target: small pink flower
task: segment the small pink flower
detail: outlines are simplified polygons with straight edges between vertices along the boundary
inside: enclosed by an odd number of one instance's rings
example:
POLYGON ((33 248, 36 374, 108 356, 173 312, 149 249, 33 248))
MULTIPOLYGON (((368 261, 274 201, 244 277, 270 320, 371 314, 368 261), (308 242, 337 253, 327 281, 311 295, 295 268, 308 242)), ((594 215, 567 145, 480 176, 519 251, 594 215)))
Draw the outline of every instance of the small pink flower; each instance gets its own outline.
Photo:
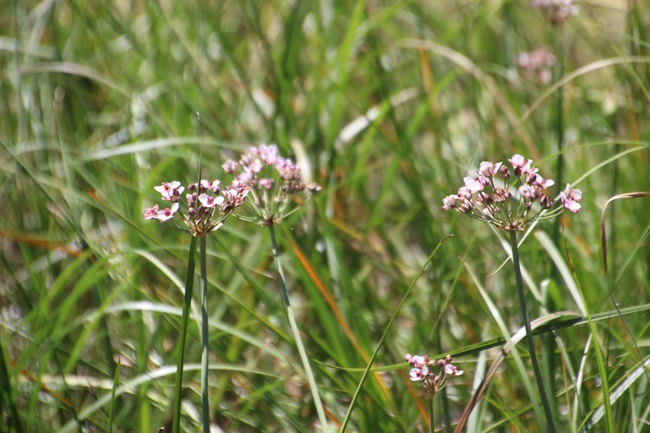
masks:
POLYGON ((412 368, 410 371, 410 377, 411 381, 420 381, 420 380, 422 376, 422 372, 420 368, 412 368))
POLYGON ((202 194, 198 196, 199 203, 200 202, 202 207, 207 208, 213 208, 220 204, 225 200, 223 196, 218 196, 216 197, 210 196, 207 194, 202 194))
POLYGON ((480 178, 473 178, 468 176, 464 178, 463 179, 465 183, 465 187, 472 193, 475 193, 479 191, 483 190, 484 186, 485 186, 484 182, 481 181, 480 178))
POLYGON ((446 364, 444 368, 446 374, 450 376, 458 376, 462 375, 464 371, 462 370, 457 370, 459 369, 455 366, 451 364, 446 364))
POLYGON ((202 180, 201 181, 201 187, 204 191, 211 190, 216 194, 220 193, 219 192, 219 188, 220 182, 219 180, 215 180, 211 182, 208 181, 204 179, 202 180))
POLYGON ((178 199, 179 195, 184 191, 184 187, 182 187, 179 181, 168 182, 163 182, 161 186, 154 187, 154 189, 160 193, 163 200, 171 200, 178 199))
POLYGON ((237 181, 244 183, 251 181, 254 179, 254 176, 249 172, 246 171, 241 173, 234 179, 237 181))
POLYGON ((549 179, 545 179, 537 173, 534 173, 528 176, 530 177, 527 179, 528 183, 538 186, 542 189, 545 189, 555 184, 554 180, 549 179))
POLYGON ((499 171, 502 164, 501 162, 496 163, 492 163, 487 161, 482 161, 479 167, 478 174, 479 174, 485 177, 490 177, 496 175, 499 171))
POLYGON ((443 199, 443 204, 442 209, 445 210, 449 210, 455 207, 456 205, 456 201, 459 197, 455 195, 449 195, 443 199))
POLYGON ((567 183, 566 193, 567 197, 572 200, 578 202, 582 200, 582 194, 581 190, 575 189, 571 189, 567 183))
POLYGON ((155 205, 151 207, 146 209, 145 210, 142 216, 143 216, 144 219, 149 220, 156 219, 158 212, 159 208, 158 205, 155 205))
POLYGON ((577 202, 582 200, 582 194, 580 190, 573 190, 568 183, 567 185, 565 191, 560 193, 560 197, 563 205, 566 208, 570 211, 574 213, 578 212, 582 206, 577 202))
POLYGON ((261 162, 258 160, 254 160, 256 161, 253 161, 248 165, 247 170, 251 172, 252 173, 258 173, 262 170, 263 166, 261 162))
POLYGON ((533 161, 529 159, 525 159, 522 155, 515 154, 512 158, 508 160, 513 167, 515 172, 515 176, 519 177, 523 174, 531 174, 536 173, 539 169, 533 169, 531 165, 533 161))
POLYGON ((310 182, 307 186, 307 188, 310 192, 315 193, 317 193, 321 191, 322 189, 322 187, 314 182, 310 182))
POLYGON ((271 190, 273 189, 274 183, 273 179, 263 178, 264 179, 260 179, 258 183, 260 187, 261 187, 270 191, 271 190))
POLYGON ((238 167, 238 163, 237 162, 230 159, 229 158, 222 166, 224 172, 228 174, 232 174, 237 168, 238 167))
POLYGON ((255 147, 251 148, 251 152, 255 155, 260 157, 265 164, 271 165, 275 165, 278 159, 278 149, 276 145, 271 145, 261 144, 258 149, 255 147))
POLYGON ((174 214, 179 210, 180 204, 178 203, 173 203, 171 208, 167 208, 159 211, 156 217, 154 218, 162 222, 169 220, 169 219, 173 218, 174 214))
POLYGON ((410 363, 414 366, 420 368, 426 366, 427 362, 427 358, 423 356, 416 355, 411 358, 411 359, 410 363))
POLYGON ((458 190, 457 194, 459 198, 470 199, 471 199, 472 195, 472 191, 471 191, 466 187, 462 187, 458 190))
POLYGON ((277 161, 275 166, 278 172, 281 179, 286 180, 300 180, 300 172, 301 170, 299 165, 293 163, 291 159, 279 157, 277 161))

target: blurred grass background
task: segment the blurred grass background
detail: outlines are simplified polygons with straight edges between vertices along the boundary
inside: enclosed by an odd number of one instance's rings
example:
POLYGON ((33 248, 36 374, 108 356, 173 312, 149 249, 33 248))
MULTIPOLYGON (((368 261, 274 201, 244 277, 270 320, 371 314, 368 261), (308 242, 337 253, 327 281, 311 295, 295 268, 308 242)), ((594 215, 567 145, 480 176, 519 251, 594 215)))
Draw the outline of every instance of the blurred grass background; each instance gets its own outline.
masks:
MULTIPOLYGON (((577 178, 584 197, 582 212, 536 226, 521 246, 522 263, 538 296, 528 295, 533 319, 554 311, 581 311, 570 289, 577 282, 590 314, 611 312, 610 290, 621 309, 640 306, 623 321, 614 314, 596 322, 596 336, 582 323, 536 338, 561 431, 577 431, 602 404, 602 381, 621 391, 612 404, 616 432, 647 432, 650 408, 647 374, 631 375, 641 362, 634 341, 646 360, 649 340, 650 204, 645 200, 615 201, 606 213, 610 278, 606 277, 600 249, 600 212, 608 198, 620 193, 649 190, 650 4, 639 0, 598 0, 579 2, 579 13, 557 27, 527 1, 282 1, 6 0, 0 3, 0 140, 2 217, 0 227, 1 384, 4 431, 108 431, 109 415, 116 431, 154 432, 170 423, 175 355, 189 236, 141 219, 142 210, 158 201, 153 186, 174 179, 187 184, 196 178, 201 137, 196 111, 205 126, 204 176, 226 180, 220 164, 254 144, 277 143, 283 154, 295 158, 325 190, 279 230, 285 270, 303 336, 332 425, 340 425, 367 361, 414 276, 443 237, 452 234, 416 285, 377 358, 378 371, 364 386, 347 431, 390 432, 426 431, 425 404, 409 380, 404 353, 438 355, 463 352, 454 362, 466 371, 436 401, 437 429, 450 431, 497 350, 465 350, 471 345, 503 336, 464 265, 470 266, 513 332, 521 326, 513 274, 498 232, 460 215, 441 211, 441 199, 456 190, 483 160, 504 161, 517 152, 534 159, 544 177, 556 179, 553 196, 577 178), (516 55, 541 47, 552 48, 557 59, 550 84, 523 78, 516 55), (591 339, 597 337, 607 361, 608 377, 599 376, 591 339)), ((282 307, 267 231, 232 219, 208 240, 211 293, 211 403, 213 424, 225 432, 314 432, 316 415, 282 307)), ((538 431, 516 364, 508 360, 479 405, 469 431, 538 431)), ((199 430, 199 372, 186 373, 182 424, 188 432, 199 430)), ((191 326, 187 362, 198 363, 201 351, 197 326, 191 326)), ((605 431, 603 420, 592 431, 605 431)))

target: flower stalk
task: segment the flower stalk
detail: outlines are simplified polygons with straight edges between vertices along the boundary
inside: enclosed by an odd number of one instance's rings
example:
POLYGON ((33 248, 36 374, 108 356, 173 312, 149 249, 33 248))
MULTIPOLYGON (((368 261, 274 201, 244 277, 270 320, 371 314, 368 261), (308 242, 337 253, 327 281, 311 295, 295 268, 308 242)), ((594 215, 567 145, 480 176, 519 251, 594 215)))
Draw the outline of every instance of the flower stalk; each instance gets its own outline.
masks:
POLYGON ((581 209, 582 191, 573 188, 568 184, 554 201, 547 193, 547 189, 556 183, 552 180, 543 178, 532 164, 533 161, 517 154, 508 160, 511 169, 501 162, 493 163, 486 160, 480 164, 477 177, 468 176, 463 179, 465 184, 456 194, 447 196, 443 200, 442 210, 454 210, 478 220, 493 224, 497 229, 509 231, 519 301, 525 327, 527 344, 550 433, 556 433, 556 426, 536 354, 525 297, 520 265, 517 238, 517 232, 526 230, 537 221, 557 216, 566 209, 575 214, 581 209), (562 206, 556 208, 558 201, 562 206))
POLYGON ((537 360, 535 348, 525 296, 522 277, 521 273, 519 256, 516 231, 510 231, 510 241, 511 245, 513 262, 515 273, 517 291, 525 329, 527 345, 535 376, 537 383, 549 430, 552 433, 557 432, 552 410, 546 392, 543 377, 537 360))
POLYGON ((224 172, 234 176, 232 184, 247 191, 249 198, 244 204, 247 212, 237 213, 238 218, 269 228, 273 255, 281 288, 283 302, 290 326, 308 382, 323 432, 328 432, 327 421, 314 376, 299 331, 289 297, 279 252, 274 226, 283 222, 284 219, 298 210, 301 206, 296 204, 295 196, 306 190, 312 194, 319 192, 322 187, 312 182, 306 184, 302 182, 301 167, 290 159, 280 156, 276 145, 262 144, 258 147, 252 147, 249 152, 241 155, 239 161, 227 160, 222 166, 224 172))
POLYGON ((201 389, 204 433, 210 433, 209 389, 208 391, 209 351, 207 272, 206 236, 220 228, 235 209, 242 205, 250 189, 241 183, 233 183, 222 190, 218 180, 210 181, 204 179, 188 185, 189 194, 185 194, 185 205, 181 206, 181 195, 185 190, 180 181, 165 182, 153 188, 161 194, 162 200, 171 202, 171 207, 160 210, 157 204, 145 210, 142 216, 147 220, 156 220, 164 224, 175 224, 174 229, 190 233, 193 237, 190 245, 190 249, 178 349, 172 433, 180 432, 180 418, 183 370, 190 308, 192 300, 195 265, 196 238, 200 238, 200 249, 201 330, 202 350, 201 389), (177 225, 179 218, 186 228, 177 225))
POLYGON ((435 425, 434 412, 434 400, 435 399, 432 398, 428 399, 428 405, 429 425, 429 432, 431 433, 435 433, 435 428, 434 423, 435 425))
POLYGON ((329 432, 327 421, 314 376, 296 323, 292 306, 289 299, 281 261, 279 254, 279 250, 275 234, 274 224, 268 225, 271 238, 273 255, 279 279, 286 312, 292 333, 297 346, 302 364, 305 371, 318 416, 320 422, 324 433, 329 432))
POLYGON ((196 237, 192 237, 188 260, 188 267, 185 288, 184 300, 179 335, 179 340, 177 356, 177 365, 172 422, 172 433, 180 433, 180 422, 181 402, 183 375, 184 360, 190 312, 190 307, 192 299, 194 279, 195 263, 194 257, 196 248, 196 237))
POLYGON ((201 387, 203 422, 203 433, 210 433, 210 418, 208 381, 209 365, 209 350, 208 309, 207 271, 207 258, 206 237, 201 237, 199 242, 200 246, 200 263, 201 277, 200 281, 201 297, 201 315, 202 319, 201 324, 202 353, 201 364, 201 387))

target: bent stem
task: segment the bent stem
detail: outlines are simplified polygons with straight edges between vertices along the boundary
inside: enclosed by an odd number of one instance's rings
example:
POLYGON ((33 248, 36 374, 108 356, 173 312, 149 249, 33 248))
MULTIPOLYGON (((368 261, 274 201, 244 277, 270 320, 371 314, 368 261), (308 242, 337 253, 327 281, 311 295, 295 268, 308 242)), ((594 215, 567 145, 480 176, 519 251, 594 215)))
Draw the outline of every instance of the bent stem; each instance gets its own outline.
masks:
POLYGON ((526 340, 533 368, 548 426, 551 433, 557 433, 552 411, 545 389, 544 382, 539 365, 537 360, 531 327, 525 297, 523 283, 520 266, 516 231, 510 231, 510 240, 512 251, 513 262, 515 271, 517 291, 523 318, 526 334, 526 340))
POLYGON ((429 432, 431 433, 435 433, 434 420, 434 398, 432 397, 427 399, 428 401, 428 405, 429 425, 429 432))
POLYGON ((196 246, 196 238, 192 237, 189 254, 187 275, 186 279, 184 301, 182 312, 181 325, 179 336, 179 340, 177 356, 177 368, 175 385, 174 402, 172 420, 172 433, 180 433, 180 420, 182 387, 182 381, 184 361, 185 350, 187 338, 187 333, 192 299, 195 265, 194 257, 196 246))
POLYGON ((201 380, 202 411, 203 425, 203 433, 210 433, 210 416, 209 403, 208 384, 209 362, 209 346, 208 323, 208 312, 207 305, 208 301, 207 286, 207 267, 206 236, 200 239, 200 263, 201 277, 200 281, 201 295, 201 310, 202 316, 201 327, 202 347, 201 380))
POLYGON ((283 299, 292 333, 298 349, 302 364, 306 374, 311 392, 320 422, 324 433, 328 433, 328 424, 311 367, 298 329, 290 302, 279 255, 279 251, 276 239, 273 224, 268 226, 270 232, 274 259, 278 273, 283 299))

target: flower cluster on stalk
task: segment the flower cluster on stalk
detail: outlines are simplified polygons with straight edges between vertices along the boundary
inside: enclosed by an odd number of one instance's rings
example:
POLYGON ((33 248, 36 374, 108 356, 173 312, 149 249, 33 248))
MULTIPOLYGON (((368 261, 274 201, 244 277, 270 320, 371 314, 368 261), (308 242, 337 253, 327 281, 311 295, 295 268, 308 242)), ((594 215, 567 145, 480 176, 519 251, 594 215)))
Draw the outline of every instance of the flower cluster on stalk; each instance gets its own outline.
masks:
POLYGON ((531 80, 536 77, 538 81, 543 84, 548 84, 551 80, 552 77, 551 68, 555 65, 556 61, 554 54, 549 48, 538 48, 528 53, 524 52, 518 54, 517 59, 517 65, 521 68, 524 79, 531 80))
POLYGON ((476 177, 464 177, 465 186, 461 187, 456 194, 447 196, 443 200, 442 210, 455 210, 476 219, 494 224, 497 228, 509 231, 523 231, 537 220, 555 217, 565 209, 575 213, 579 211, 582 194, 580 190, 572 189, 568 183, 566 189, 560 193, 560 200, 563 206, 553 210, 556 202, 547 195, 545 190, 554 184, 553 180, 543 178, 532 165, 533 161, 520 155, 515 155, 509 160, 512 170, 500 162, 494 163, 485 161, 481 163, 476 177))
POLYGON ((322 188, 317 184, 312 182, 306 185, 301 181, 301 167, 290 159, 279 156, 277 146, 263 144, 258 147, 252 147, 248 153, 242 155, 238 161, 228 160, 222 166, 225 172, 234 176, 233 185, 238 185, 249 190, 250 195, 245 204, 253 215, 236 215, 242 219, 254 222, 263 226, 267 226, 280 223, 286 217, 298 209, 293 197, 301 192, 306 190, 313 194, 319 192, 322 188))
POLYGON ((452 357, 449 355, 437 361, 431 360, 426 354, 425 356, 405 354, 405 360, 411 365, 410 376, 411 381, 418 383, 422 390, 423 394, 426 398, 432 398, 445 387, 450 377, 463 375, 463 370, 460 370, 452 364, 452 357), (437 366, 440 370, 437 374, 430 371, 430 368, 437 366))
POLYGON ((210 181, 201 179, 200 183, 190 183, 187 188, 189 193, 185 195, 185 209, 181 208, 181 196, 185 189, 179 181, 165 182, 153 188, 161 194, 163 200, 171 202, 171 207, 160 210, 157 204, 145 210, 142 216, 147 220, 157 220, 161 222, 165 222, 178 216, 188 228, 193 236, 202 237, 220 228, 227 217, 231 215, 234 210, 243 204, 249 192, 250 188, 239 183, 234 183, 221 190, 219 180, 210 181))
POLYGON ((574 4, 574 0, 532 0, 531 5, 535 8, 539 8, 543 10, 547 13, 549 21, 553 24, 561 24, 568 20, 573 15, 577 14, 578 10, 577 6, 574 4))

